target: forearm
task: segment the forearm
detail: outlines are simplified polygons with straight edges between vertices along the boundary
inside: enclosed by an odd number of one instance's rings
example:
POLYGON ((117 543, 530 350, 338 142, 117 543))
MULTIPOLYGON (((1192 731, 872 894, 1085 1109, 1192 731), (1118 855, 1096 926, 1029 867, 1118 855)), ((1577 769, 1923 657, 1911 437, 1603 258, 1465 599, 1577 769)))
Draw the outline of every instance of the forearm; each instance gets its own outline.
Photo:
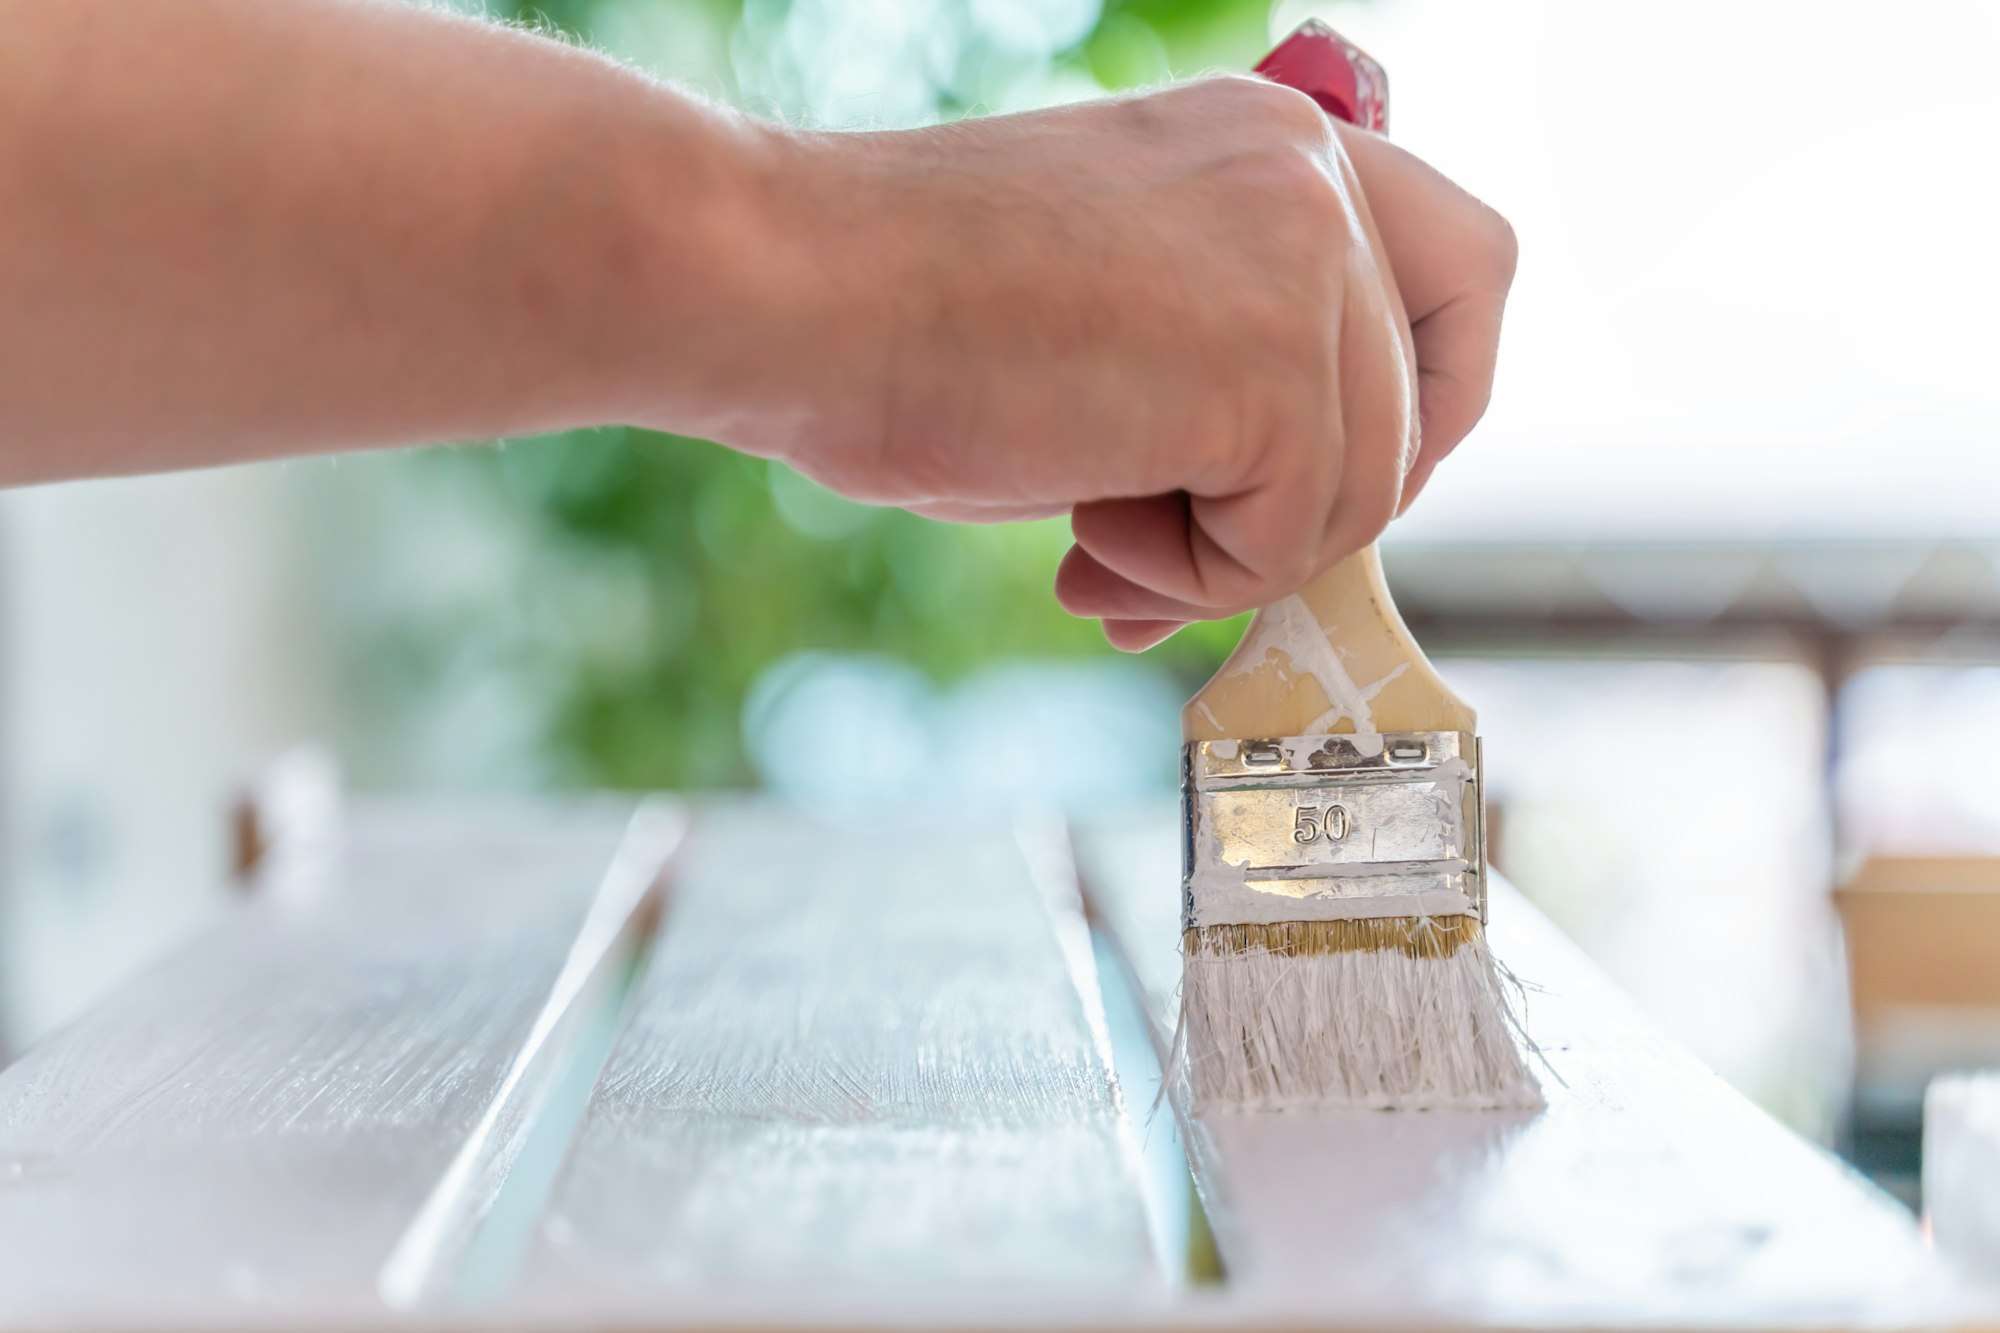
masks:
POLYGON ((740 349, 712 332, 716 316, 745 298, 729 286, 751 270, 755 131, 579 50, 470 21, 367 0, 0 0, 0 450, 0 482, 159 469, 314 450, 508 434, 618 419, 700 430, 740 349))
POLYGON ((711 438, 788 461, 844 494, 946 518, 1003 519, 1069 511, 1078 540, 1057 581, 1065 606, 1112 623, 1115 642, 1138 647, 1188 619, 1268 604, 1373 537, 1483 410, 1513 257, 1512 233, 1493 212, 1387 142, 1356 132, 1333 151, 1322 111, 1301 94, 1252 79, 1212 80, 1134 97, 889 135, 794 135, 701 106, 583 51, 383 0, 0 0, 0 484, 360 446, 507 435, 596 422, 627 422, 711 438))

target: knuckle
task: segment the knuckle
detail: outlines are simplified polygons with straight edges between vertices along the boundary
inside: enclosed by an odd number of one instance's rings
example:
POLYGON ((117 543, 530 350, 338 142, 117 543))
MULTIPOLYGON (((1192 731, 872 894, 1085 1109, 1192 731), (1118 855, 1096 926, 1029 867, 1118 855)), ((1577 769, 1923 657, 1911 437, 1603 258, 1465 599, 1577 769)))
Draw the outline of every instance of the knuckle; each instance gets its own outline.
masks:
POLYGON ((1212 588, 1212 605, 1222 615, 1267 604, 1297 587, 1305 578, 1293 576, 1289 552, 1260 552, 1254 565, 1238 571, 1212 588))
POLYGON ((1267 85, 1268 81, 1249 74, 1230 72, 1221 72, 1210 75, 1199 82, 1199 86, 1213 91, 1216 96, 1249 98, 1258 95, 1256 90, 1267 85))
POLYGON ((1510 222, 1497 211, 1482 205, 1482 235, 1481 254, 1486 267, 1496 280, 1496 285, 1503 290, 1510 286, 1517 270, 1519 255, 1518 235, 1510 222))
POLYGON ((1312 466, 1302 472, 1288 488, 1288 501, 1279 520, 1272 523, 1264 535, 1267 551, 1267 585, 1262 591, 1265 595, 1289 593, 1311 579, 1324 564, 1322 549, 1327 512, 1333 507, 1332 489, 1322 467, 1312 466))
POLYGON ((1285 569, 1285 586, 1284 591, 1288 593, 1302 586, 1317 574, 1322 566, 1321 554, 1311 541, 1296 541, 1285 569))
POLYGON ((1227 490, 1258 470, 1256 441, 1245 436, 1235 423, 1218 411, 1207 417, 1207 424, 1193 431, 1182 448, 1181 455, 1187 460, 1188 480, 1192 488, 1207 493, 1227 490))
POLYGON ((1302 140, 1314 144, 1324 141, 1331 133, 1325 114, 1311 97, 1295 89, 1253 75, 1226 74, 1213 77, 1208 83, 1218 97, 1227 100, 1245 116, 1291 140, 1302 140))
POLYGON ((1272 223, 1285 243, 1295 252, 1294 262, 1309 266, 1306 271, 1318 282, 1341 282, 1346 271, 1346 257, 1355 239, 1350 202, 1332 176, 1306 154, 1293 154, 1280 180, 1281 197, 1275 201, 1272 223))
POLYGON ((1202 593, 1206 604, 1218 608, 1246 605, 1254 601, 1268 576, 1271 554, 1258 533, 1243 534, 1240 547, 1233 552, 1217 547, 1216 556, 1203 572, 1202 593))
POLYGON ((1314 243, 1314 252, 1325 257, 1322 267, 1338 271, 1342 247, 1338 240, 1348 231, 1348 203, 1333 180, 1313 163, 1300 155, 1285 180, 1288 191, 1287 204, 1314 243))
POLYGON ((1295 89, 1259 80, 1268 91, 1268 113, 1276 125, 1280 126, 1309 146, 1318 147, 1325 145, 1332 138, 1332 129, 1326 114, 1312 97, 1295 89))
POLYGON ((1109 114, 1117 118, 1113 123, 1122 125, 1123 130, 1137 140, 1144 141, 1163 137, 1171 133, 1172 119, 1181 104, 1181 88, 1170 88, 1162 90, 1147 91, 1109 100, 1106 104, 1109 114))
POLYGON ((1393 519, 1400 496, 1398 479, 1388 483, 1359 488, 1346 497, 1349 501, 1343 544, 1349 549, 1357 549, 1378 538, 1393 519))
POLYGON ((1459 428, 1450 439, 1444 442, 1444 448, 1450 448, 1482 418, 1491 404, 1493 389, 1493 381, 1489 378, 1477 381, 1464 393, 1461 407, 1459 428))

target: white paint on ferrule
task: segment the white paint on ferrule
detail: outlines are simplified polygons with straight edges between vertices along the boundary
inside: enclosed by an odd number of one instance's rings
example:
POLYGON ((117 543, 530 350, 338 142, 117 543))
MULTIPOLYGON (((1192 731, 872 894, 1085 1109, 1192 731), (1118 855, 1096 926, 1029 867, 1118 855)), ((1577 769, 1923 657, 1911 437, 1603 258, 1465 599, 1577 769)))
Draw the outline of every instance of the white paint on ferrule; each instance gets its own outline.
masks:
POLYGON ((1203 877, 1191 885, 1184 907, 1184 925, 1191 928, 1230 924, 1262 924, 1399 917, 1476 916, 1478 904, 1462 890, 1463 874, 1434 871, 1395 875, 1371 875, 1309 881, 1310 893, 1287 892, 1301 882, 1249 878, 1236 866, 1233 873, 1203 877))
POLYGON ((1260 738, 1246 754, 1243 743, 1191 743, 1187 757, 1186 813, 1191 841, 1183 898, 1184 924, 1190 927, 1411 916, 1481 915, 1481 876, 1475 768, 1463 758, 1477 743, 1465 733, 1390 733, 1372 753, 1355 752, 1351 735, 1260 738))

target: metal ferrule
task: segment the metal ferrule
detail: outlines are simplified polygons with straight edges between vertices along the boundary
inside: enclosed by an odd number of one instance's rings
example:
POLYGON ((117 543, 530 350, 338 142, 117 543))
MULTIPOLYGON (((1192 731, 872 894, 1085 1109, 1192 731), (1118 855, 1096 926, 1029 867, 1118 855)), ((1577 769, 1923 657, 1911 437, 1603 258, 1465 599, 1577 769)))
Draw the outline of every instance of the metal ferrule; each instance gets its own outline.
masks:
POLYGON ((1485 821, 1479 739, 1466 731, 1280 737, 1188 743, 1183 750, 1183 919, 1186 927, 1395 916, 1486 915, 1485 821))

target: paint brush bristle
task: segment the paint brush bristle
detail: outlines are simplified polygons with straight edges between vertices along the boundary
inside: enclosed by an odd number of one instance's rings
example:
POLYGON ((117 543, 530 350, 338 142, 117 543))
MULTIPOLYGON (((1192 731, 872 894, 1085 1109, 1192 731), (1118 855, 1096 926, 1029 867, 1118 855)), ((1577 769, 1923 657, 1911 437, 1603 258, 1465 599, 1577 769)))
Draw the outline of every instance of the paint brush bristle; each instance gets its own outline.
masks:
POLYGON ((1365 919, 1202 926, 1185 930, 1181 1017, 1175 1045, 1195 1108, 1200 1109, 1533 1109, 1544 1102, 1516 1039, 1515 985, 1495 961, 1476 917, 1371 917, 1365 919))

